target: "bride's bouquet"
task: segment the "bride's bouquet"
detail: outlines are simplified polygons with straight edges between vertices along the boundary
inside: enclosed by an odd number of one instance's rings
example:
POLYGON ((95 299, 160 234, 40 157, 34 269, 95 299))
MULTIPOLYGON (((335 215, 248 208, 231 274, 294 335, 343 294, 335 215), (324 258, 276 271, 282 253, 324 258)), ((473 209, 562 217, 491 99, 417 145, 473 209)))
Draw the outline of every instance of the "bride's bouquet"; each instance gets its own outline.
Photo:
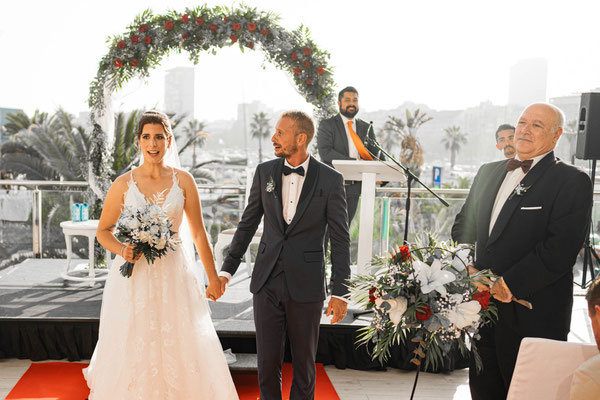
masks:
POLYGON ((457 348, 465 355, 470 352, 474 355, 478 369, 482 367, 473 340, 482 325, 494 322, 497 312, 494 303, 490 301, 490 292, 477 292, 474 283, 495 278, 490 272, 482 272, 469 276, 467 266, 471 263, 469 248, 459 247, 452 243, 439 242, 431 235, 425 235, 416 245, 402 246, 388 258, 378 260, 380 268, 375 274, 355 276, 350 283, 354 300, 366 309, 373 311, 371 323, 363 329, 358 341, 363 344, 369 344, 373 359, 378 358, 380 362, 388 359, 392 345, 408 341, 416 344, 413 361, 419 368, 424 358, 425 368, 431 366, 435 368, 442 363, 452 348, 457 348))
MULTIPOLYGON (((147 204, 141 207, 136 207, 128 206, 124 208, 117 223, 115 236, 123 242, 129 243, 134 245, 134 258, 140 253, 144 255, 150 264, 156 259, 165 255, 169 249, 173 250, 174 246, 180 241, 174 237, 175 232, 171 231, 172 225, 163 209, 156 202, 153 204, 147 204)), ((121 274, 126 277, 131 277, 134 265, 134 263, 127 261, 120 268, 121 274)))

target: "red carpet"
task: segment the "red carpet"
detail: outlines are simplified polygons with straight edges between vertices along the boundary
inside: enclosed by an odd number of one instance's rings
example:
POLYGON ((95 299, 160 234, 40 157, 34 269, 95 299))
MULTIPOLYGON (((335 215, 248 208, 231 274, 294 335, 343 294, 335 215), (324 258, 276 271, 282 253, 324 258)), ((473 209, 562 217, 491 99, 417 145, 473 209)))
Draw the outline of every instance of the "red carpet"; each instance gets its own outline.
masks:
MULTIPOLYGON (((76 363, 53 362, 49 363, 33 363, 6 398, 6 400, 84 400, 90 392, 81 372, 88 364, 76 363)), ((259 400, 259 394, 256 374, 234 374, 233 378, 239 395, 240 400, 259 400)), ((317 378, 315 394, 315 400, 340 400, 325 371, 322 364, 317 364, 317 378)), ((282 390, 284 394, 284 400, 288 400, 292 377, 292 364, 283 364, 282 390)))

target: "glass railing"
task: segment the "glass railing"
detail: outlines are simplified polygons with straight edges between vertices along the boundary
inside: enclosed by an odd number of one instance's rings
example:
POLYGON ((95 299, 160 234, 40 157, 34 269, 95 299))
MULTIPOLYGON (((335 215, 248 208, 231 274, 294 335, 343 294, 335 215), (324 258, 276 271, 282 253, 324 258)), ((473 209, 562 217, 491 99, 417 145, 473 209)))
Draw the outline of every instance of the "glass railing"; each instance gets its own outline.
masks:
MULTIPOLYGON (((60 223, 71 219, 71 204, 85 201, 86 182, 10 181, 0 179, 0 269, 28 258, 66 258, 65 242, 60 223)), ((441 240, 449 239, 452 225, 468 193, 468 189, 435 189, 449 204, 447 208, 425 190, 412 189, 408 240, 413 241, 417 232, 430 231, 436 233, 441 240)), ((198 186, 202 205, 205 225, 214 246, 220 232, 236 227, 243 211, 246 185, 226 185, 204 184, 198 186)), ((405 225, 406 188, 384 188, 378 188, 374 211, 374 223, 373 254, 384 256, 393 248, 402 244, 405 225)), ((351 259, 356 263, 360 207, 350 227, 351 239, 351 259)), ((87 237, 73 237, 73 252, 81 258, 88 258, 87 237)), ((600 213, 595 206, 591 224, 598 239, 596 244, 600 246, 600 236, 595 231, 600 225, 600 213)), ((600 201, 600 192, 595 192, 595 205, 600 201)))

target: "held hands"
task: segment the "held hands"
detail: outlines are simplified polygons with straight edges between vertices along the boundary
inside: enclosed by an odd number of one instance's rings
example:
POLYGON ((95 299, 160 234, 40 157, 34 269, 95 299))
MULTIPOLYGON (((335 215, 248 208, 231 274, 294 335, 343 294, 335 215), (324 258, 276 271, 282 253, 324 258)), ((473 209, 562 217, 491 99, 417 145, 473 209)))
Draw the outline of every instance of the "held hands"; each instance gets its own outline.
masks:
POLYGON ((137 254, 134 259, 134 245, 130 244, 123 244, 120 255, 127 261, 133 263, 135 263, 142 255, 142 253, 137 254))
MULTIPOLYGON (((472 283, 477 287, 478 292, 488 291, 490 290, 490 286, 492 286, 492 282, 486 277, 482 275, 478 277, 476 276, 475 276, 476 280, 472 283)), ((480 271, 472 266, 473 265, 468 265, 468 272, 470 276, 472 276, 478 274, 480 271)))
POLYGON ((340 299, 332 296, 328 304, 326 315, 329 316, 333 313, 333 316, 331 320, 331 324, 334 324, 342 320, 345 316, 347 311, 348 303, 340 299))
POLYGON ((506 284, 501 277, 495 281, 490 291, 494 298, 502 302, 507 303, 511 302, 513 300, 513 296, 511 292, 506 284))
POLYGON ((215 302, 222 296, 224 292, 224 288, 222 288, 222 284, 219 277, 219 280, 212 280, 210 281, 206 290, 206 298, 207 298, 215 302))

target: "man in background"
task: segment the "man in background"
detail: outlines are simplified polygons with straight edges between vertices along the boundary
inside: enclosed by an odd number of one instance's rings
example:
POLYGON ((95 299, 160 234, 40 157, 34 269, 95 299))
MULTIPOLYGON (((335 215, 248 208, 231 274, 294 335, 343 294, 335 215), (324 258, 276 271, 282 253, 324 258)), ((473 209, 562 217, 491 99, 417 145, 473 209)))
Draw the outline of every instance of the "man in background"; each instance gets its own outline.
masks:
POLYGON ((509 124, 501 124, 497 129, 495 134, 496 140, 496 148, 501 151, 503 151, 504 156, 507 158, 513 158, 516 152, 514 143, 515 127, 509 124))
MULTIPOLYGON (((571 388, 571 400, 595 400, 600 399, 600 353, 580 365, 574 373, 571 388)), ((590 286, 586 295, 586 299, 588 304, 588 311, 595 340, 600 351, 600 277, 597 277, 590 286)))

